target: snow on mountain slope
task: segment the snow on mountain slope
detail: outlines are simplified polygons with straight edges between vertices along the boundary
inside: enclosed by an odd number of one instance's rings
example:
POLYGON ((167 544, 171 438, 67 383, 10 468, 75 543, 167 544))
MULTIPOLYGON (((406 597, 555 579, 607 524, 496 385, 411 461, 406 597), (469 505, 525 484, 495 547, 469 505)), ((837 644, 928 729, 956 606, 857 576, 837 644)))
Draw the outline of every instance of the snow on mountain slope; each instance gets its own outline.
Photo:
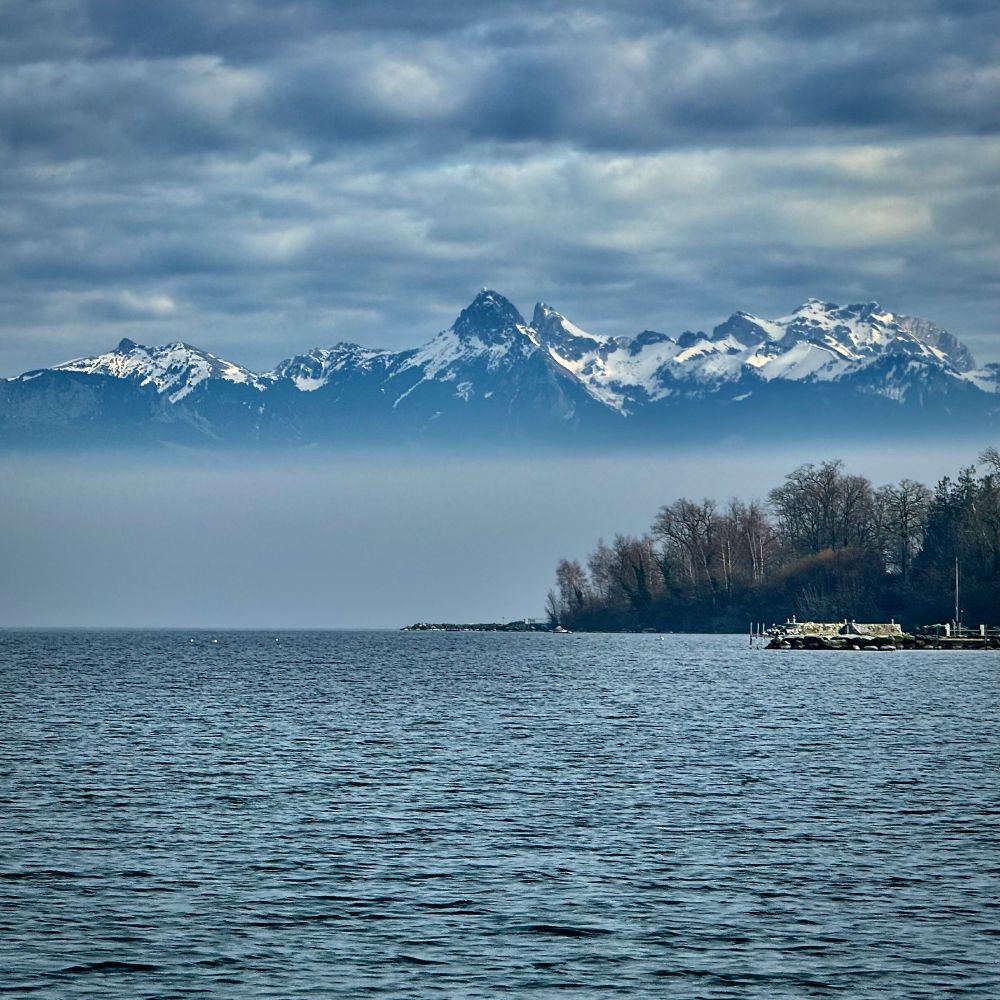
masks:
POLYGON ((769 356, 759 350, 745 360, 744 364, 754 369, 764 380, 783 379, 797 380, 809 378, 823 380, 836 377, 843 369, 844 356, 831 347, 801 341, 780 354, 769 356))
MULTIPOLYGON (((128 339, 123 339, 114 351, 101 355, 73 360, 55 367, 55 371, 74 372, 133 380, 141 386, 152 386, 160 394, 165 394, 171 403, 176 403, 188 396, 197 386, 209 380, 218 380, 247 385, 262 391, 265 385, 256 374, 245 368, 183 343, 177 343, 154 347, 140 345, 128 339)), ((37 373, 28 373, 20 379, 28 379, 37 373)))
MULTIPOLYGON (((533 321, 541 341, 553 359, 570 371, 588 387, 595 398, 625 415, 647 402, 671 394, 672 389, 667 386, 673 368, 679 368, 687 362, 705 361, 705 375, 721 372, 725 374, 734 366, 726 357, 723 344, 711 344, 704 336, 679 340, 648 330, 634 339, 606 337, 585 332, 547 305, 540 303, 536 307, 533 321)), ((694 372, 695 364, 685 366, 687 371, 694 372)), ((733 351, 739 345, 729 344, 733 351)))
POLYGON ((713 401, 760 413, 778 413, 790 397, 807 406, 811 391, 829 404, 847 408, 867 396, 928 413, 998 414, 1000 379, 996 366, 977 369, 970 353, 955 336, 927 321, 892 313, 875 303, 840 306, 811 298, 787 316, 769 320, 739 311, 708 333, 686 331, 675 337, 647 329, 633 338, 589 333, 543 302, 536 305, 530 324, 508 299, 485 288, 449 327, 418 348, 393 353, 344 342, 291 357, 261 375, 183 343, 148 348, 124 339, 114 351, 0 381, 0 426, 26 426, 52 412, 73 420, 84 395, 93 415, 129 396, 129 386, 150 387, 162 398, 149 408, 150 392, 135 395, 132 420, 184 421, 209 435, 246 424, 245 434, 304 440, 344 428, 378 427, 385 434, 421 433, 443 427, 455 436, 513 430, 530 434, 542 427, 586 427, 600 434, 643 412, 649 427, 658 426, 661 400, 673 406, 691 402, 706 419, 713 401), (226 386, 243 386, 243 393, 220 391, 226 386))
POLYGON ((556 429, 587 425, 617 419, 603 402, 596 401, 590 388, 550 355, 540 341, 538 333, 505 296, 484 288, 448 329, 400 359, 381 387, 400 419, 406 419, 425 429, 435 426, 434 433, 467 434, 470 427, 503 428, 504 432, 527 438, 556 429))
POLYGON ((442 331, 421 347, 396 353, 361 347, 356 344, 342 343, 330 348, 315 348, 306 354, 287 359, 262 377, 273 382, 288 379, 301 391, 314 392, 338 377, 360 372, 374 377, 395 408, 423 386, 455 383, 454 394, 468 402, 476 394, 490 396, 492 387, 487 382, 517 368, 520 363, 540 350, 536 334, 512 304, 498 293, 485 288, 447 330, 442 331))
POLYGON ((868 391, 898 399, 905 398, 908 380, 925 365, 957 381, 974 365, 971 355, 958 340, 932 324, 896 315, 873 302, 843 306, 810 299, 789 315, 769 322, 740 312, 714 329, 712 337, 715 342, 726 340, 739 330, 742 342, 753 346, 753 330, 757 331, 758 344, 743 362, 765 380, 834 381, 854 376, 884 358, 898 356, 913 364, 890 366, 896 380, 882 385, 873 380, 868 391))
POLYGON ((964 373, 967 380, 983 392, 1000 394, 1000 363, 989 363, 980 368, 976 368, 964 373))
POLYGON ((540 342, 563 358, 574 361, 579 360, 595 350, 607 352, 616 349, 628 340, 624 338, 617 339, 593 334, 582 330, 547 304, 540 302, 535 305, 531 326, 540 342))
POLYGON ((790 315, 770 321, 739 311, 708 334, 687 332, 676 340, 665 335, 645 333, 632 340, 607 338, 585 333, 547 306, 537 306, 534 324, 552 356, 588 385, 596 397, 624 413, 633 412, 638 405, 676 394, 699 395, 751 377, 768 383, 776 380, 826 382, 853 376, 882 357, 899 355, 915 361, 916 367, 895 367, 896 383, 869 385, 868 391, 896 399, 905 398, 908 380, 925 364, 960 382, 975 366, 967 349, 953 336, 927 322, 894 315, 874 302, 843 307, 811 298, 790 315))
POLYGON ((609 359, 630 342, 623 338, 614 338, 588 333, 572 323, 545 303, 538 302, 535 307, 531 326, 535 334, 536 340, 556 363, 576 377, 599 402, 621 413, 625 412, 625 385, 619 381, 618 374, 609 367, 609 359))
POLYGON ((335 374, 347 371, 385 371, 396 356, 388 352, 351 343, 342 342, 330 348, 314 348, 305 354, 286 359, 272 370, 261 376, 263 380, 273 382, 289 379, 299 391, 312 392, 327 384, 335 374))
POLYGON ((511 375, 528 359, 541 352, 537 335, 509 300, 495 291, 483 289, 468 307, 462 311, 452 326, 403 359, 394 372, 400 383, 410 382, 394 400, 393 406, 397 407, 428 383, 455 383, 455 395, 467 402, 475 396, 489 398, 497 389, 495 382, 511 375))
POLYGON ((437 378, 449 381, 455 377, 457 365, 474 359, 483 362, 487 371, 495 371, 535 352, 539 346, 536 334, 512 304, 498 293, 484 289, 466 309, 462 311, 452 327, 440 333, 411 356, 403 365, 403 369, 420 368, 425 379, 437 378))

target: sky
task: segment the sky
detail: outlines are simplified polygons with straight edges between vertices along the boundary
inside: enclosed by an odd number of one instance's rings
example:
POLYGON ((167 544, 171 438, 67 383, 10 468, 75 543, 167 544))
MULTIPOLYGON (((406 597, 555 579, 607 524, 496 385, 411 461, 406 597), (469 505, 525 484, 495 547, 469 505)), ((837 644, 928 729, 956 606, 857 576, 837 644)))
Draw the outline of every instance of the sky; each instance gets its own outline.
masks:
POLYGON ((344 340, 389 348, 415 346, 447 326, 482 286, 496 287, 525 311, 544 299, 585 329, 612 334, 711 328, 738 308, 767 317, 787 314, 810 295, 839 303, 876 300, 893 311, 930 318, 965 340, 980 361, 1000 360, 1000 138, 1000 10, 994 0, 795 0, 614 0, 596 5, 547 0, 368 0, 228 0, 140 3, 130 0, 0 0, 0 376, 110 349, 124 336, 149 344, 183 340, 261 371, 303 350, 344 340))

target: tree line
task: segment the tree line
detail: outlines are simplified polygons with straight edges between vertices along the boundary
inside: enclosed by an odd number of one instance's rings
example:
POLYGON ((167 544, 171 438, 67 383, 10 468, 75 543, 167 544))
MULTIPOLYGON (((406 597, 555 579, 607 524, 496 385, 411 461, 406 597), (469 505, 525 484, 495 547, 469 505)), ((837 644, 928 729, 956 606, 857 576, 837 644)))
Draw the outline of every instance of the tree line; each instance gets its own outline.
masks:
POLYGON ((990 447, 979 456, 979 464, 962 469, 955 478, 943 477, 933 489, 911 479, 876 488, 866 477, 849 473, 840 459, 798 466, 767 494, 767 501, 730 499, 727 503, 681 498, 660 509, 647 533, 639 537, 617 534, 610 543, 600 540, 585 562, 563 559, 556 568, 556 585, 547 598, 548 619, 572 630, 741 631, 753 622, 781 622, 793 615, 802 620, 899 621, 907 628, 952 621, 955 615, 955 566, 960 568, 960 617, 967 625, 1000 623, 1000 450, 990 447))

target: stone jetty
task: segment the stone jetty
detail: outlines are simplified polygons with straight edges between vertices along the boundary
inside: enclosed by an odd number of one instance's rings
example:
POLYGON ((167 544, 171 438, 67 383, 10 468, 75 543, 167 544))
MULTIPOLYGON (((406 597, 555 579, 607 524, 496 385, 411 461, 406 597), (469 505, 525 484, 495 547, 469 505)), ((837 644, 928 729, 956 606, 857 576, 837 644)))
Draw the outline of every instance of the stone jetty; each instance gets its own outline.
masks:
POLYGON ((400 631, 434 631, 517 632, 549 632, 565 630, 553 625, 547 621, 534 619, 524 619, 503 623, 467 623, 463 624, 453 623, 417 623, 405 627, 400 631))
POLYGON ((912 633, 904 632, 897 623, 860 623, 853 621, 844 621, 839 623, 799 622, 793 619, 768 631, 770 638, 765 649, 892 651, 903 649, 951 649, 955 650, 1000 649, 1000 629, 981 626, 977 629, 948 625, 934 626, 912 633))

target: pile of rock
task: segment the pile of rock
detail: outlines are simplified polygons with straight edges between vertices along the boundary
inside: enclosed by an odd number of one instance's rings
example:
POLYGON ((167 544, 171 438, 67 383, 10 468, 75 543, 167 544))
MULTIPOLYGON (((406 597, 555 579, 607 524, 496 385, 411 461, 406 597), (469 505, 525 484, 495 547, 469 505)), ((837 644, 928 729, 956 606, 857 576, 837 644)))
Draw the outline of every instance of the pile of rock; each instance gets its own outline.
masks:
POLYGON ((886 635, 868 634, 854 631, 846 634, 786 633, 775 634, 767 645, 766 649, 803 650, 826 650, 891 651, 903 649, 949 650, 1000 649, 1000 632, 982 630, 981 634, 971 633, 961 636, 944 636, 933 634, 915 634, 903 633, 886 635))

